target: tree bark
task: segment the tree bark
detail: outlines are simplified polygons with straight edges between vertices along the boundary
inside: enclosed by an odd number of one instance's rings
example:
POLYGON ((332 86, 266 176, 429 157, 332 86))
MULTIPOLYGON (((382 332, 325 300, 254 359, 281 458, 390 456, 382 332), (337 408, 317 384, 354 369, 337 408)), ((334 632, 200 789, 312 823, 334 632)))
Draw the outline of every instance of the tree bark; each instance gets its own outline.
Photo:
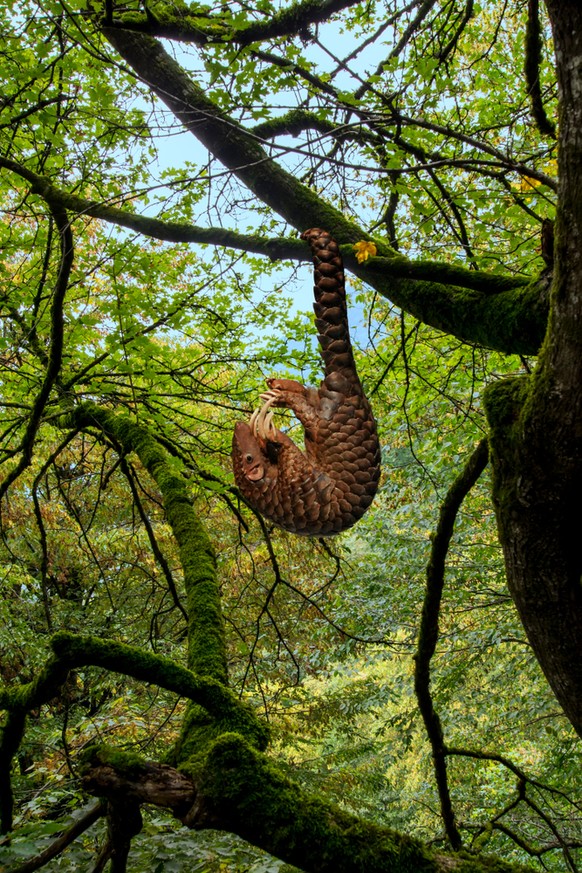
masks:
POLYGON ((547 6, 553 28, 560 98, 559 155, 560 186, 555 232, 554 273, 548 329, 537 370, 530 380, 502 383, 489 391, 486 404, 490 421, 495 501, 500 538, 504 549, 509 587, 535 654, 561 706, 578 734, 582 737, 582 550, 580 540, 582 532, 582 7, 578 0, 548 0, 547 6))

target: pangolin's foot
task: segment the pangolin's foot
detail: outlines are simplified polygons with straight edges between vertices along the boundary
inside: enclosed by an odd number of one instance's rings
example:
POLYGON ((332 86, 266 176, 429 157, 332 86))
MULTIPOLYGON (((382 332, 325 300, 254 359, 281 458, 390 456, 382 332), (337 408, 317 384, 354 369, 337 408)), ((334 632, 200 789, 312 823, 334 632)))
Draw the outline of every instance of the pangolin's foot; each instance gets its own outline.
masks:
POLYGON ((274 439, 276 431, 276 427, 273 423, 273 417, 274 413, 270 408, 277 396, 271 396, 275 392, 267 392, 261 395, 261 399, 267 400, 260 409, 254 411, 249 421, 249 426, 253 434, 257 437, 264 440, 274 439))

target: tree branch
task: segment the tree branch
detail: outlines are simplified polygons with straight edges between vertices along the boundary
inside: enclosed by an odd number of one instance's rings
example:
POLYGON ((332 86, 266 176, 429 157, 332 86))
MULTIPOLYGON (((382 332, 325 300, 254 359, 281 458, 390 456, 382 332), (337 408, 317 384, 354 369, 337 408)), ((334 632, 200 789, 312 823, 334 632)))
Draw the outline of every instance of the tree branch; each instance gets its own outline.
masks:
POLYGON ((18 865, 11 867, 9 873, 30 873, 43 867, 51 860, 57 857, 79 836, 87 830, 101 817, 105 814, 105 805, 99 800, 90 804, 76 816, 72 824, 68 827, 42 851, 18 865))
POLYGON ((189 624, 188 634, 189 648, 189 666, 195 673, 212 677, 224 684, 228 684, 223 622, 213 547, 188 495, 184 479, 176 473, 166 452, 144 426, 136 424, 128 417, 114 414, 93 404, 86 404, 79 407, 62 422, 63 426, 96 427, 112 437, 127 452, 135 452, 160 489, 167 518, 179 547, 187 596, 189 624))
POLYGON ((171 11, 156 9, 144 15, 133 13, 122 12, 117 20, 110 16, 106 22, 108 27, 117 27, 172 40, 203 46, 227 41, 242 47, 258 42, 289 36, 295 37, 299 32, 307 35, 309 27, 328 20, 335 13, 357 4, 361 0, 296 0, 287 7, 259 21, 252 21, 236 27, 228 15, 193 14, 185 7, 184 11, 171 11))
POLYGON ((539 0, 528 0, 528 7, 525 40, 525 60, 524 67, 527 87, 531 103, 532 115, 540 132, 555 139, 556 135, 555 124, 548 118, 543 103, 540 80, 540 69, 542 57, 542 40, 539 16, 539 0))
MULTIPOLYGON (((467 341, 505 352, 528 355, 537 353, 544 335, 547 318, 547 302, 542 288, 535 281, 528 283, 524 278, 470 270, 461 266, 432 260, 412 261, 394 251, 384 242, 376 239, 379 255, 363 264, 357 263, 352 246, 354 242, 373 237, 346 220, 342 214, 322 201, 312 192, 275 164, 248 132, 229 121, 226 126, 232 139, 232 126, 240 132, 239 150, 234 150, 240 159, 245 157, 245 143, 262 153, 263 182, 271 186, 270 199, 274 208, 302 231, 308 226, 337 226, 336 238, 343 242, 342 253, 348 269, 392 302, 423 322, 467 341), (305 210, 300 209, 305 194, 305 210)), ((205 228, 132 214, 125 210, 72 195, 53 186, 49 180, 7 159, 0 158, 0 165, 28 180, 36 192, 73 212, 94 216, 156 238, 176 242, 191 242, 226 246, 265 255, 274 260, 280 258, 310 261, 310 252, 300 240, 280 239, 266 240, 256 235, 246 235, 220 228, 205 228)), ((246 166, 233 170, 246 182, 246 166)), ((216 136, 221 140, 217 127, 216 136)))
MULTIPOLYGON (((126 644, 61 631, 52 637, 51 646, 55 655, 32 682, 13 688, 0 689, 0 709, 6 709, 16 718, 22 718, 25 713, 37 708, 55 697, 66 680, 70 670, 88 666, 93 666, 129 676, 139 681, 155 685, 193 701, 203 708, 225 730, 235 730, 248 738, 260 748, 265 748, 268 735, 265 726, 235 694, 219 682, 207 676, 199 676, 168 658, 150 653, 126 644)), ((18 732, 14 724, 7 734, 0 734, 0 763, 5 755, 10 759, 20 743, 18 732)))
MULTIPOLYGON (((136 73, 166 104, 192 133, 261 200, 300 231, 311 226, 325 227, 340 243, 353 244, 370 236, 274 162, 251 134, 220 110, 156 40, 141 34, 105 28, 105 34, 136 73)), ((379 283, 379 290, 396 304, 427 323, 468 341, 505 351, 527 354, 537 353, 546 318, 545 302, 536 287, 496 296, 494 302, 476 293, 458 292, 444 284, 427 281, 389 279, 376 269, 359 264, 352 257, 347 266, 366 281, 371 278, 379 283)), ((392 258, 396 255, 385 243, 378 250, 392 258)), ((413 269, 406 260, 403 266, 405 272, 413 269)))
POLYGON ((301 787, 287 779, 276 767, 237 736, 232 734, 217 739, 203 762, 178 772, 164 766, 141 761, 135 756, 107 749, 93 749, 88 754, 83 777, 84 787, 92 793, 110 798, 124 796, 140 803, 149 803, 170 807, 186 826, 194 829, 217 828, 230 831, 276 856, 311 873, 472 873, 526 873, 528 868, 466 853, 446 854, 429 850, 418 841, 389 828, 370 824, 317 797, 307 794, 301 787))
POLYGON ((441 507, 438 525, 432 541, 431 555, 427 569, 427 582, 415 661, 415 692, 431 746, 442 816, 449 841, 454 849, 460 848, 462 841, 455 819, 448 785, 445 743, 440 719, 434 707, 430 686, 430 664, 438 641, 440 607, 444 585, 445 563, 455 523, 461 504, 485 468, 488 458, 488 440, 482 440, 473 452, 465 467, 450 487, 441 507))
POLYGON ((66 210, 60 205, 49 203, 49 207, 59 233, 60 247, 60 261, 51 303, 50 314, 51 329, 50 336, 50 348, 44 378, 39 392, 33 403, 21 445, 21 458, 14 468, 8 473, 0 485, 0 501, 10 486, 31 463, 36 435, 50 394, 59 374, 62 362, 64 333, 63 316, 63 307, 74 257, 73 237, 66 210))

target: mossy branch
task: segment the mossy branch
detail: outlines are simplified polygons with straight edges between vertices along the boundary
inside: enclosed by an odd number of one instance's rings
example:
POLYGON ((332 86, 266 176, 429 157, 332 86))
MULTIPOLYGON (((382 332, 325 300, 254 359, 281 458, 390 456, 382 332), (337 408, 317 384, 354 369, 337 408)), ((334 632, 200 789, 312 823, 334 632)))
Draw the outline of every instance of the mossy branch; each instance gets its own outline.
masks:
MULTIPOLYGON (((197 715, 201 708, 206 715, 204 721, 207 740, 228 731, 235 731, 243 736, 257 749, 265 749, 269 739, 268 727, 233 693, 213 677, 199 676, 164 657, 124 644, 89 636, 60 632, 51 639, 54 654, 32 682, 16 687, 0 688, 0 710, 6 710, 8 714, 0 733, 0 833, 10 832, 12 825, 13 797, 11 783, 12 761, 24 736, 26 715, 57 696, 67 679, 70 670, 92 666, 123 674, 173 692, 192 701, 197 715)), ((196 738, 200 740, 200 731, 196 731, 196 738)))
POLYGON ((160 37, 202 46, 211 44, 229 42, 243 47, 260 41, 276 39, 287 36, 295 37, 299 33, 303 33, 307 38, 309 26, 328 20, 335 13, 357 4, 361 0, 296 0, 287 6, 258 21, 252 21, 236 27, 228 14, 211 15, 201 10, 191 11, 193 7, 175 4, 153 3, 146 8, 146 13, 122 12, 116 17, 106 16, 107 26, 118 26, 160 37))
MULTIPOLYGON (((471 270, 459 265, 429 260, 413 261, 397 253, 386 243, 377 239, 378 256, 362 264, 357 263, 352 244, 371 236, 362 229, 357 229, 332 207, 324 205, 314 194, 281 170, 270 180, 276 188, 282 174, 287 185, 298 185, 300 192, 308 192, 310 204, 307 209, 288 215, 300 231, 310 224, 314 226, 336 227, 335 237, 340 241, 346 267, 389 300, 423 322, 472 343, 504 352, 529 355, 537 353, 544 335, 547 319, 547 302, 536 281, 529 282, 523 278, 471 270)), ((79 197, 57 188, 49 180, 7 159, 0 158, 0 164, 28 181, 33 191, 79 215, 89 215, 133 230, 147 236, 172 242, 187 242, 223 246, 264 255, 273 260, 284 259, 310 261, 310 251, 300 239, 266 239, 258 235, 241 234, 221 228, 205 228, 134 214, 125 209, 79 197)), ((281 199, 293 200, 297 193, 290 190, 285 194, 281 189, 281 199)))
POLYGON ((204 758, 179 771, 149 762, 117 750, 99 747, 89 750, 83 770, 83 784, 91 793, 112 798, 124 796, 140 803, 152 803, 169 808, 191 829, 217 828, 231 832, 281 859, 313 873, 467 873, 533 873, 530 868, 468 853, 443 853, 428 848, 419 841, 392 829, 371 824, 304 790, 285 776, 273 763, 237 734, 225 734, 214 743, 204 758))
MULTIPOLYGON (((311 263, 310 251, 300 239, 282 238, 267 238, 254 234, 244 234, 221 227, 204 227, 137 214, 111 204, 80 197, 55 186, 49 178, 36 173, 10 159, 0 157, 0 166, 20 176, 30 183, 30 190, 42 196, 46 201, 62 207, 79 216, 88 215, 137 232, 151 238, 177 243, 189 243, 218 246, 264 255, 273 260, 295 260, 311 263)), ((343 255, 347 265, 351 270, 387 296, 389 284, 392 279, 406 278, 421 281, 438 280, 445 283, 491 295, 527 287, 530 281, 522 277, 471 270, 457 264, 432 260, 412 260, 394 251, 385 241, 374 239, 380 255, 364 267, 359 266, 350 244, 343 244, 343 255)), ((356 241, 370 236, 362 228, 356 241)))
MULTIPOLYGON (((217 723, 221 730, 237 731, 259 748, 265 748, 268 740, 268 729, 235 694, 214 678, 197 675, 168 658, 125 644, 86 635, 78 635, 61 631, 50 640, 54 655, 34 680, 16 688, 0 688, 0 709, 6 709, 17 717, 37 708, 57 696, 70 670, 92 666, 129 676, 139 681, 154 685, 189 699, 201 706, 217 723)), ((18 746, 18 732, 12 728, 9 732, 12 742, 12 755, 18 746)), ((8 746, 0 744, 0 748, 5 750, 8 746)))
POLYGON ((63 418, 62 425, 80 428, 95 427, 102 431, 127 453, 134 451, 159 488, 162 495, 166 516, 178 544, 187 596, 188 628, 188 665, 195 674, 211 677, 226 685, 228 681, 223 621, 214 552, 211 542, 194 508, 184 480, 177 467, 177 463, 156 440, 147 428, 134 422, 126 416, 116 414, 90 403, 81 405, 69 415, 63 418))
MULTIPOLYGON (((207 534, 193 506, 178 464, 143 425, 137 424, 126 416, 117 414, 90 403, 81 406, 63 418, 62 425, 80 428, 98 428, 124 453, 135 452, 160 489, 167 519, 178 544, 187 596, 188 632, 188 666, 194 675, 214 680, 215 685, 206 685, 203 699, 193 700, 184 719, 180 740, 175 749, 175 758, 180 759, 202 749, 209 739, 218 735, 229 725, 240 719, 243 733, 251 732, 257 745, 263 746, 267 739, 265 729, 239 704, 219 690, 228 684, 224 629, 214 552, 207 534), (228 704, 226 712, 219 713, 216 708, 219 703, 223 707, 228 704), (210 705, 213 709, 214 720, 207 717, 210 705)), ((109 669, 115 669, 116 658, 109 658, 106 646, 99 656, 108 657, 109 669)), ((136 659, 132 655, 131 668, 136 670, 136 659)), ((198 698, 203 694, 200 685, 196 692, 198 698)), ((163 673, 170 668, 166 663, 163 673)))
MULTIPOLYGON (((227 168, 263 202, 300 231, 308 227, 324 227, 341 244, 352 244, 369 237, 367 233, 277 164, 252 134, 221 110, 156 40, 142 34, 105 28, 104 33, 141 80, 161 99, 190 132, 227 168)), ((543 302, 537 305, 535 290, 522 288, 506 293, 507 297, 500 305, 496 294, 491 298, 483 294, 460 294, 446 286, 423 280, 389 278, 375 269, 349 263, 349 267, 366 281, 379 282, 379 290, 399 306, 415 315, 422 312, 422 320, 467 341, 504 351, 530 354, 537 352, 543 335, 547 310, 543 302), (463 322, 459 331, 459 311, 463 322)), ((399 264, 396 253, 385 244, 378 249, 391 263, 399 264)))

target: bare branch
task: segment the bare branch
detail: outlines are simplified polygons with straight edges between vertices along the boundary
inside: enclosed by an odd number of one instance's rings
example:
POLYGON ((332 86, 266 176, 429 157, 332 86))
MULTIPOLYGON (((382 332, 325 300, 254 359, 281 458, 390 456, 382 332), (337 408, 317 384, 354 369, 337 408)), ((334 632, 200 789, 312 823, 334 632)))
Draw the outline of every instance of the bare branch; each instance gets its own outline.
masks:
POLYGON ((462 841, 455 818, 448 785, 445 743, 440 719, 434 707, 430 686, 430 663, 435 651, 439 632, 439 615, 445 575, 445 562, 454 526, 461 504, 485 468, 488 458, 487 440, 482 440, 472 454, 464 469, 455 480, 449 489, 441 508, 437 529, 433 538, 430 558, 427 570, 427 584, 419 632, 417 652, 415 656, 415 691, 432 749, 434 767, 441 805, 441 813, 449 841, 455 850, 461 847, 462 841))
POLYGON ((33 404, 21 445, 21 457, 19 462, 8 474, 0 485, 0 500, 10 486, 31 463, 35 438, 50 394, 60 372, 62 359, 64 331, 63 318, 63 307, 74 257, 73 238, 66 210, 49 202, 49 207, 59 233, 61 253, 60 262, 51 305, 51 325, 50 348, 46 370, 42 386, 33 404))

